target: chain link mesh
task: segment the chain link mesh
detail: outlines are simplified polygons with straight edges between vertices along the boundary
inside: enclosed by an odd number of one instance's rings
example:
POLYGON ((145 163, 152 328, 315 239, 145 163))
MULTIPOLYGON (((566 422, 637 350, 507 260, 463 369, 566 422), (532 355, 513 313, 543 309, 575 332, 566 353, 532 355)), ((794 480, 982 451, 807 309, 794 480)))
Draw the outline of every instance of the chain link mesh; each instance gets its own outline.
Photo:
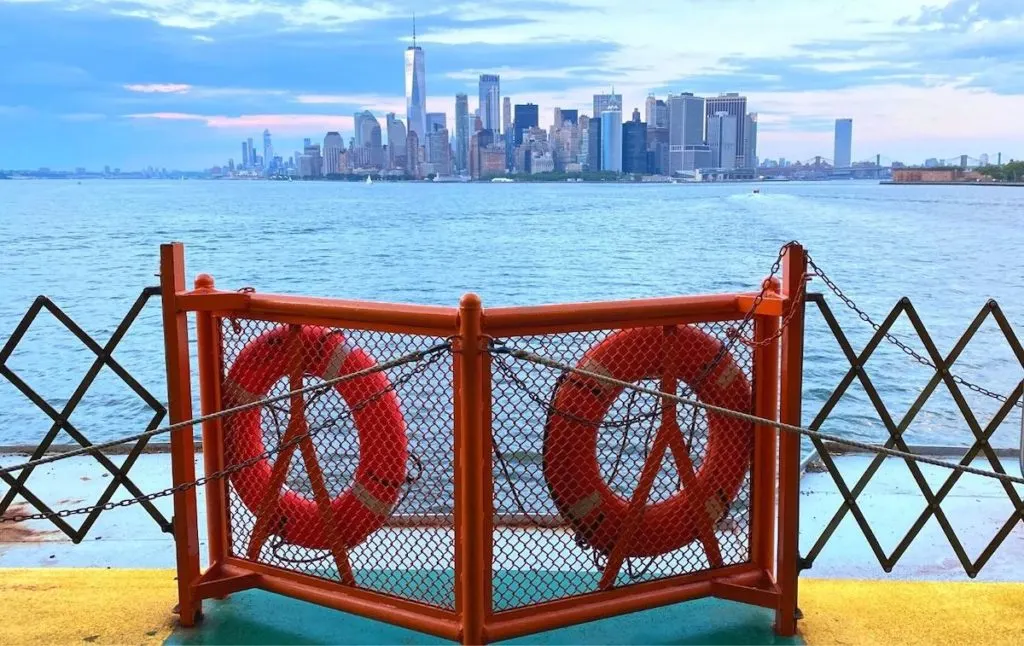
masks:
MULTIPOLYGON (((494 610, 499 611, 596 591, 618 537, 630 524, 627 511, 662 426, 665 402, 660 398, 567 375, 499 353, 493 353, 492 398, 494 505, 498 517, 517 521, 497 523, 493 537, 493 580, 494 610)), ((656 465, 644 508, 613 584, 625 585, 748 562, 750 555, 750 474, 753 438, 751 425, 714 416, 695 408, 679 407, 673 416, 679 428, 665 428, 670 445, 656 465)), ((725 322, 673 327, 552 334, 508 339, 509 344, 568 365, 585 366, 660 391, 666 371, 678 376, 676 394, 696 397, 746 412, 752 412, 752 348, 736 340, 746 332, 744 322, 725 322)))
MULTIPOLYGON (((293 416, 295 398, 230 416, 224 420, 226 468, 264 447, 283 449, 272 458, 235 473, 228 482, 228 507, 232 554, 260 563, 450 609, 454 607, 453 458, 452 354, 444 352, 396 370, 376 373, 327 390, 302 395, 302 419, 293 416), (288 441, 300 431, 309 432, 309 443, 288 441), (273 468, 284 459, 287 467, 273 468)), ((221 325, 223 344, 223 403, 226 408, 247 399, 274 396, 299 387, 288 375, 301 370, 304 385, 358 370, 373 363, 439 345, 441 338, 370 331, 291 326, 250 319, 224 319, 221 325)))

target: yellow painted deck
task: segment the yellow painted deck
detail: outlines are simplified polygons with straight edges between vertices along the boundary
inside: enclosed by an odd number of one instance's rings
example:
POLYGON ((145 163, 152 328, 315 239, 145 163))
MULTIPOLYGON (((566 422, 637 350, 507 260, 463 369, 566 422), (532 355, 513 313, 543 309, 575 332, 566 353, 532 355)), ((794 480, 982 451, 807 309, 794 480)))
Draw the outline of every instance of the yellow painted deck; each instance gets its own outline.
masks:
MULTIPOLYGON (((1024 642, 1024 584, 898 581, 853 581, 802 579, 799 602, 805 617, 799 624, 803 641, 814 646, 829 644, 977 644, 1018 646, 1024 642)), ((0 644, 161 644, 175 633, 172 609, 176 596, 173 570, 79 569, 24 568, 0 570, 0 600, 6 616, 0 628, 0 644)), ((284 613, 278 618, 257 617, 249 628, 258 631, 263 624, 277 624, 288 632, 252 633, 249 641, 262 643, 292 637, 310 644, 316 641, 284 613)), ((757 644, 744 636, 743 626, 717 626, 717 637, 757 644)), ((216 643, 202 637, 202 627, 173 642, 216 643)), ((245 625, 230 632, 216 631, 234 641, 245 638, 245 625)), ((584 634, 566 632, 564 644, 584 634)), ((694 633, 694 639, 710 639, 711 632, 694 633)), ((381 632, 379 643, 388 638, 395 639, 395 633, 381 632)), ((342 621, 357 620, 338 613, 329 615, 342 621)))

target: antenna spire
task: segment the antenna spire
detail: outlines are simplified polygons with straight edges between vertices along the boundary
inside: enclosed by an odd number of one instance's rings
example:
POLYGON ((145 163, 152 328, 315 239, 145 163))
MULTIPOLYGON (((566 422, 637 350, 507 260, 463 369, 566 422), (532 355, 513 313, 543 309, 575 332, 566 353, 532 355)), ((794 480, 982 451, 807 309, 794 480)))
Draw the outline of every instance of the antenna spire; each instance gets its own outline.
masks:
POLYGON ((413 46, 415 49, 416 45, 416 22, 415 11, 413 14, 413 46))

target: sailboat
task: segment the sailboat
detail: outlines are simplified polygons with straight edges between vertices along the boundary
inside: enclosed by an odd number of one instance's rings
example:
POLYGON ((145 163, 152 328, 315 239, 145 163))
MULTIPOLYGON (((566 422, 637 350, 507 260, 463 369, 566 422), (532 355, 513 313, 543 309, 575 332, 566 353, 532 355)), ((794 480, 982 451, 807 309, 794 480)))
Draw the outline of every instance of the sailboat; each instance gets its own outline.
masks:
POLYGON ((367 175, 365 180, 365 184, 369 184, 368 185, 373 183, 371 177, 368 175, 367 175))

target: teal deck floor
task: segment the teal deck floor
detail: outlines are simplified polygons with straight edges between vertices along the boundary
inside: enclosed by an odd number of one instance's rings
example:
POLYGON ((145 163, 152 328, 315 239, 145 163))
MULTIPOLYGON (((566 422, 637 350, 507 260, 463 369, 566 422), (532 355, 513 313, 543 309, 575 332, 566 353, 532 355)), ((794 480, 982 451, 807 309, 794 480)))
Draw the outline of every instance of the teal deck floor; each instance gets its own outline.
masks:
MULTIPOLYGON (((223 601, 204 602, 205 617, 196 628, 179 629, 164 643, 177 645, 224 644, 444 644, 445 640, 266 592, 254 590, 236 594, 223 601)), ((803 644, 799 638, 777 638, 772 631, 773 611, 715 599, 702 599, 541 633, 503 642, 509 644, 803 644)))

